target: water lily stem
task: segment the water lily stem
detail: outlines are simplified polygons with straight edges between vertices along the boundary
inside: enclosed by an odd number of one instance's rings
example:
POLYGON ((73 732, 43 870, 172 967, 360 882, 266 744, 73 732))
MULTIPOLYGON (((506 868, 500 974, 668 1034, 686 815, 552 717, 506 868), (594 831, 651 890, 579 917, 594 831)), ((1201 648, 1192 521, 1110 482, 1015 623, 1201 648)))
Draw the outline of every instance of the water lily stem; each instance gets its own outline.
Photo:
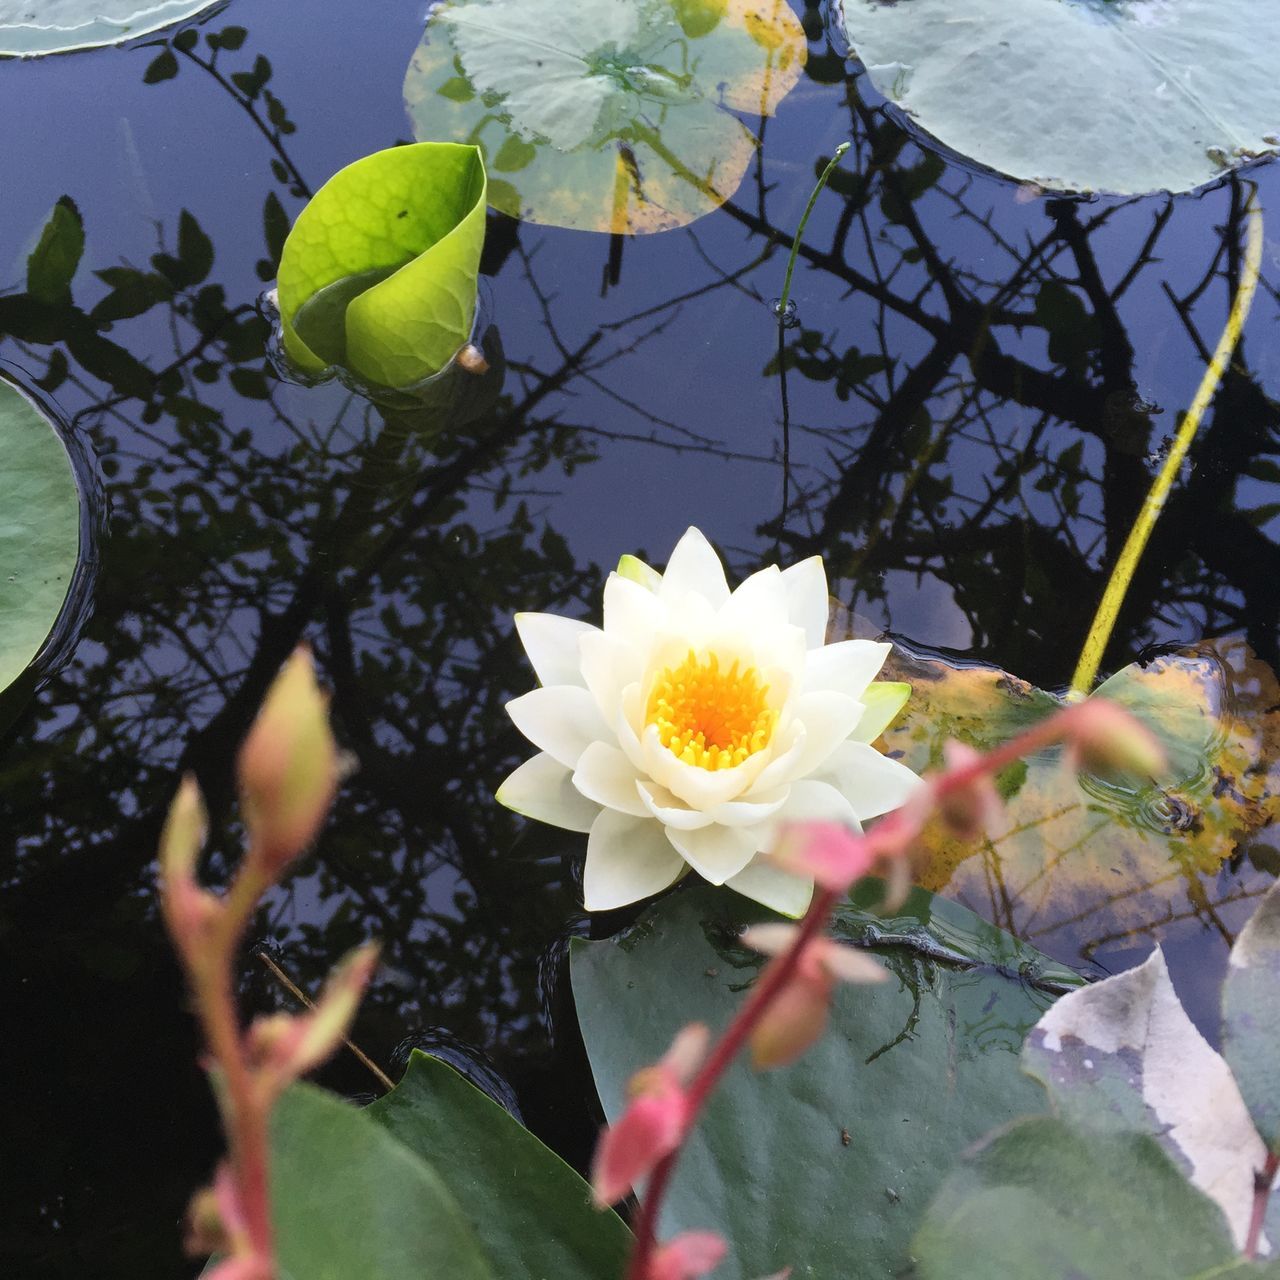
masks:
POLYGON ((850 147, 850 142, 844 141, 836 147, 831 158, 820 175, 812 191, 797 228, 793 241, 784 277, 782 292, 776 309, 780 320, 784 317, 790 294, 792 278, 799 251, 807 224, 820 194, 827 184, 832 173, 850 147))
POLYGON ((1071 682, 1071 693, 1078 698, 1089 694, 1138 564, 1203 417, 1216 392, 1243 329, 1258 281, 1263 243, 1263 221, 1255 190, 1250 194, 1245 208, 1246 244, 1240 279, 1225 327, 1192 402, 1176 434, 1175 440, 1141 507, 1118 558, 1090 628, 1071 682))

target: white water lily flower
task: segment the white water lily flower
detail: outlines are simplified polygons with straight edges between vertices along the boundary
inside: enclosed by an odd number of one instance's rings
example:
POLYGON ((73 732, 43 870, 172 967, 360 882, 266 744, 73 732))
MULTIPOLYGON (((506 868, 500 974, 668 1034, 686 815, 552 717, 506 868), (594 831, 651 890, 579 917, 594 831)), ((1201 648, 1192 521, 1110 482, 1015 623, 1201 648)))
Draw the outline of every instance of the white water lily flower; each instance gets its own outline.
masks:
POLYGON ((757 856, 771 846, 782 823, 832 820, 852 827, 900 806, 919 784, 918 776, 870 746, 899 711, 910 691, 907 685, 872 682, 892 646, 857 639, 825 644, 829 597, 822 560, 815 556, 782 571, 775 565, 755 573, 731 593, 718 557, 701 532, 691 527, 679 541, 663 574, 628 556, 605 584, 602 628, 550 614, 517 614, 517 631, 542 686, 506 704, 515 725, 541 752, 505 779, 496 798, 519 813, 569 830, 589 832, 584 879, 585 907, 592 912, 620 907, 663 891, 690 868, 715 885, 723 884, 786 915, 799 916, 807 906, 813 887, 757 856))

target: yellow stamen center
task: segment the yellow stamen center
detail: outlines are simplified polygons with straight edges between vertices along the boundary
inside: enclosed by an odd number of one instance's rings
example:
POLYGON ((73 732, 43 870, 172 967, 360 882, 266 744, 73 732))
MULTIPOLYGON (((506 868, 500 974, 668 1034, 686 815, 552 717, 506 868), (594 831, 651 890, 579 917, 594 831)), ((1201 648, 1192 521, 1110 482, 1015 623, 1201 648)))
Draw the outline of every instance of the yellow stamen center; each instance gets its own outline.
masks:
POLYGON ((767 705, 768 686, 754 667, 742 667, 737 659, 724 671, 715 653, 700 657, 691 649, 684 661, 659 673, 648 702, 646 725, 656 726, 661 744, 686 763, 712 771, 736 767, 769 744, 779 713, 767 705))

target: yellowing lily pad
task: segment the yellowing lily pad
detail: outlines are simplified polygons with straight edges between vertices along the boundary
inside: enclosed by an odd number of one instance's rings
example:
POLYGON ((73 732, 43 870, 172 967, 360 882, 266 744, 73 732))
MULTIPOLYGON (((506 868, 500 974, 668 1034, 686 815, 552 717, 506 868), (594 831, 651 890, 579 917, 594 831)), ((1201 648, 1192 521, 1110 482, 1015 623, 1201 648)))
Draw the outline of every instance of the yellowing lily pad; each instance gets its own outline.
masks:
MULTIPOLYGON (((1126 668, 1096 690, 1134 713, 1157 734, 1170 757, 1166 776, 1123 784, 1073 772, 1063 762, 1061 749, 1049 750, 1005 771, 999 781, 1007 806, 1001 823, 977 840, 963 841, 936 828, 926 833, 921 884, 963 903, 1000 926, 1062 959, 1087 957, 1100 947, 1213 907, 1213 877, 1242 841, 1266 827, 1280 814, 1280 688, 1273 673, 1239 641, 1228 638, 1126 668)), ((1004 741, 1057 708, 1059 700, 1000 670, 915 659, 898 650, 890 660, 893 678, 910 681, 914 693, 900 719, 884 734, 884 748, 916 771, 940 766, 944 740, 953 737, 982 749, 1004 741)))
POLYGON ((213 5, 216 0, 161 0, 148 3, 143 0, 0 0, 0 56, 47 54, 119 43, 184 20, 213 5))
POLYGON ((1256 0, 909 0, 845 0, 843 10, 849 41, 878 89, 942 143, 1000 172, 1053 189, 1140 193, 1159 189, 1188 190, 1259 154, 1275 154, 1280 144, 1280 80, 1275 71, 1280 41, 1280 6, 1256 0))
POLYGON ((432 9, 423 42, 412 59, 403 90, 416 137, 472 143, 481 148, 489 172, 489 204, 511 216, 545 224, 616 233, 657 232, 686 224, 723 203, 736 190, 754 153, 757 139, 729 109, 769 116, 800 76, 807 51, 803 30, 787 0, 593 0, 569 6, 558 0, 451 0, 432 9))

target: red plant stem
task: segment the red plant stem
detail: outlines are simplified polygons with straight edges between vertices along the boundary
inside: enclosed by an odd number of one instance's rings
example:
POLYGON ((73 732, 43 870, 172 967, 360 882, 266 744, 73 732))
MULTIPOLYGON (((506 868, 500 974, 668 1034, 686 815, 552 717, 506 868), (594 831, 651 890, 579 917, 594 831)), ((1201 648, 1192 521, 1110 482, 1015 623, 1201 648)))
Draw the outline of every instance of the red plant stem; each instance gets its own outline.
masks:
MULTIPOLYGON (((769 965, 689 1086, 686 1095, 688 1111, 684 1133, 691 1131, 702 1108, 722 1076, 746 1043, 764 1011, 789 981, 807 944, 822 931, 831 915, 839 895, 829 890, 819 890, 799 926, 797 935, 790 949, 769 965)), ((627 1280, 645 1280, 656 1245, 656 1229, 660 1209, 684 1142, 656 1165, 650 1178, 635 1230, 636 1242, 628 1265, 627 1280)))
POLYGON ((1267 1156, 1263 1169, 1255 1172, 1254 1183, 1254 1193, 1251 1216, 1244 1248, 1244 1258, 1251 1260, 1256 1259, 1258 1246, 1273 1182, 1280 1168, 1280 1153, 1271 1152, 1267 1156))
POLYGON ((268 1176, 268 1104, 256 1087, 246 1055, 233 986, 235 957, 265 883, 251 870, 254 860, 249 858, 224 901, 225 911, 198 968, 192 972, 198 1010, 211 1056, 220 1073, 219 1101, 228 1138, 232 1166, 249 1243, 255 1255, 265 1263, 270 1260, 274 1271, 268 1176))
MULTIPOLYGON (((826 888, 817 891, 790 947, 767 968, 689 1086, 686 1093, 687 1115, 682 1143, 653 1168, 639 1212, 626 1280, 646 1280, 657 1243, 656 1229, 661 1209, 684 1144, 707 1100, 730 1064, 748 1041, 762 1014, 788 983, 806 946, 824 929, 841 894, 826 888)), ((946 770, 931 781, 930 801, 968 786, 983 775, 994 775, 1026 755, 1072 737, 1072 722, 1081 715, 1076 706, 1068 706, 999 747, 970 762, 946 770)), ((919 815, 908 808, 900 809, 882 819, 867 838, 882 858, 903 853, 918 832, 919 815)), ((1250 1239, 1255 1246, 1269 1189, 1277 1170, 1278 1158, 1269 1156, 1264 1190, 1256 1193, 1250 1239)))

